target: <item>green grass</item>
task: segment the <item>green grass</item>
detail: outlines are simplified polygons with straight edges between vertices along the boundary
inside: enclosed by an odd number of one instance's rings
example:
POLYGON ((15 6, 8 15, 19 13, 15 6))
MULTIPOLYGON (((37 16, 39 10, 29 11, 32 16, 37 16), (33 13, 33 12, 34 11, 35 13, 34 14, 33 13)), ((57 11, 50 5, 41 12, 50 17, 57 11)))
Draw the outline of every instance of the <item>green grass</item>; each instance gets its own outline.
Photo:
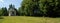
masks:
POLYGON ((6 18, 5 16, 3 20, 0 19, 0 23, 2 22, 3 23, 60 23, 60 18, 53 18, 41 17, 33 17, 21 16, 7 16, 6 18))
POLYGON ((0 23, 2 23, 3 19, 0 19, 0 23))

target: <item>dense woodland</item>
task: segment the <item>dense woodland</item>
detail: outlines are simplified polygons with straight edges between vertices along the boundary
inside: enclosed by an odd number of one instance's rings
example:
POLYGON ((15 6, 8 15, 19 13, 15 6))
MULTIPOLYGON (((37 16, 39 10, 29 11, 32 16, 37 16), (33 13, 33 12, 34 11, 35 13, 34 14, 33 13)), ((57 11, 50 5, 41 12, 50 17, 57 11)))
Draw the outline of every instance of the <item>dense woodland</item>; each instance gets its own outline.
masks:
MULTIPOLYGON (((32 16, 43 17, 43 16, 48 17, 60 17, 60 0, 23 0, 21 4, 21 7, 17 9, 17 15, 22 16, 32 16)), ((4 15, 2 16, 8 15, 8 11, 6 7, 2 7, 1 9, 0 7, 0 16, 1 16, 4 15)))

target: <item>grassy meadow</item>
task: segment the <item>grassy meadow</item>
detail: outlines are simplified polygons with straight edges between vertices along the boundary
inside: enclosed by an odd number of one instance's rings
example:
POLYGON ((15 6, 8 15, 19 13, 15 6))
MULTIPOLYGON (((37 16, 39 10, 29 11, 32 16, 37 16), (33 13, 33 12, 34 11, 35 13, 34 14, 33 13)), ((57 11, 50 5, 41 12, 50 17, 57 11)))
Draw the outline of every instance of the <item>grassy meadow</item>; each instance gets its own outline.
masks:
POLYGON ((0 23, 60 23, 60 18, 53 18, 41 17, 34 17, 22 16, 5 16, 4 19, 0 19, 0 23))

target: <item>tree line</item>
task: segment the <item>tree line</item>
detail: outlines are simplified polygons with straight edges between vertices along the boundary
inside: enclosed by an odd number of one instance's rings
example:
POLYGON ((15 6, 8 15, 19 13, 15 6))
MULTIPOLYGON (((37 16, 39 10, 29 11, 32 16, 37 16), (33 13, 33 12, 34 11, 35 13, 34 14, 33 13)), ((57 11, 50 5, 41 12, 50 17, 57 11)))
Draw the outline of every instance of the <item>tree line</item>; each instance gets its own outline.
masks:
POLYGON ((20 6, 19 11, 21 15, 30 16, 39 16, 52 17, 60 17, 60 0, 23 0, 21 7, 20 6))
MULTIPOLYGON (((19 7, 17 11, 18 11, 19 16, 37 16, 40 17, 40 16, 45 16, 45 17, 60 17, 60 0, 23 0, 20 8, 19 7)), ((7 16, 8 14, 6 8, 2 8, 2 10, 0 9, 0 16, 1 14, 4 15, 5 13, 7 16), (2 12, 2 10, 6 10, 2 12), (3 13, 3 14, 2 13, 3 13), (7 13, 7 14, 6 13, 7 13)))

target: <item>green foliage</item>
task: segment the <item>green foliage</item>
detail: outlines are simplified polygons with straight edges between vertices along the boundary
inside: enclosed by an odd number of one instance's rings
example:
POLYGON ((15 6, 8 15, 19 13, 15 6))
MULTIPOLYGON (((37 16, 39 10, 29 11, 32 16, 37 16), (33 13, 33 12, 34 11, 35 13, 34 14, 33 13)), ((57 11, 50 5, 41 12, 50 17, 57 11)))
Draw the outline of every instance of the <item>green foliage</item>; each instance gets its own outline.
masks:
POLYGON ((2 9, 0 9, 0 16, 1 16, 3 12, 2 13, 2 9))
POLYGON ((22 4, 21 9, 24 15, 30 15, 30 16, 36 13, 34 13, 34 11, 38 12, 35 10, 38 10, 39 12, 39 5, 38 0, 37 1, 31 0, 23 0, 22 4), (36 8, 37 8, 38 9, 36 9, 36 8))
POLYGON ((0 15, 3 16, 8 15, 7 10, 7 8, 6 7, 2 7, 0 10, 0 15))
POLYGON ((2 13, 3 11, 2 15, 4 16, 8 15, 7 8, 6 7, 2 7, 2 13))
POLYGON ((37 15, 37 16, 40 16, 40 15, 46 15, 46 16, 56 16, 56 15, 59 16, 60 15, 60 1, 59 0, 23 0, 22 5, 20 9, 23 12, 24 15, 28 15, 31 16, 31 15, 34 15, 34 16, 37 15), (39 14, 41 14, 39 15, 39 14), (37 13, 36 13, 37 12, 37 13))

